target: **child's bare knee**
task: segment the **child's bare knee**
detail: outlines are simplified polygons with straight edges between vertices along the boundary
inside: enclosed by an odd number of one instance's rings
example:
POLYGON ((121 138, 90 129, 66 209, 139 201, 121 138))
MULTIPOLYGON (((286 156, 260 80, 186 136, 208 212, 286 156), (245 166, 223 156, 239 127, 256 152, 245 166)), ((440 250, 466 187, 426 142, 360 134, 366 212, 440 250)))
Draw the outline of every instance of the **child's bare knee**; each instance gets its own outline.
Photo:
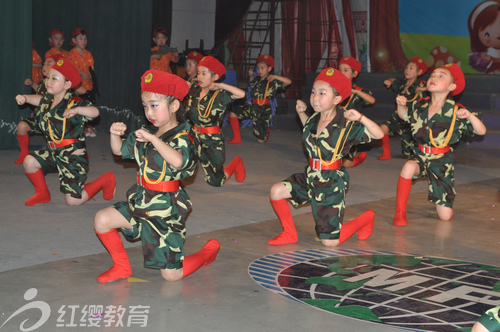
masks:
POLYGON ((288 193, 288 191, 283 183, 279 182, 281 183, 276 183, 271 187, 270 194, 270 198, 274 200, 278 200, 281 199, 286 198, 286 193, 288 193))
POLYGON ((165 281, 176 281, 182 279, 183 275, 183 271, 182 269, 174 270, 169 270, 163 269, 159 271, 161 271, 161 275, 165 281))
POLYGON ((339 245, 339 240, 334 240, 322 239, 321 241, 324 246, 329 247, 335 247, 339 245))

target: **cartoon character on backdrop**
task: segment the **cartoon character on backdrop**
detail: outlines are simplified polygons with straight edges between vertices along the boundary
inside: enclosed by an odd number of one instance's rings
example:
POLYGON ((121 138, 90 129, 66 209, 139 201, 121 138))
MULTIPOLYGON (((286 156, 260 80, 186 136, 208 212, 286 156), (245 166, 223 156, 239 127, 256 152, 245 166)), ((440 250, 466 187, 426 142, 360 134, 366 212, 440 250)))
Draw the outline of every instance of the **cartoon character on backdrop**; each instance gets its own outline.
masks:
POLYGON ((488 0, 480 3, 472 10, 468 20, 468 27, 470 35, 471 47, 471 52, 469 55, 469 62, 472 67, 480 72, 492 74, 500 74, 500 1, 494 0, 488 0))

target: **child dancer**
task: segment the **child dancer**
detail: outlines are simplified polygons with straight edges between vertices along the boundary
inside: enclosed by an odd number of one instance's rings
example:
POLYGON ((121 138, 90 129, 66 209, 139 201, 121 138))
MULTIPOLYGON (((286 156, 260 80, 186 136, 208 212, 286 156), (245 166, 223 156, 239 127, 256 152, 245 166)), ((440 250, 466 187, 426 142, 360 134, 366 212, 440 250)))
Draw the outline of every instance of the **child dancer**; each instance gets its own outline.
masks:
MULTIPOLYGON (((397 95, 405 96, 409 102, 417 100, 423 96, 421 92, 425 90, 425 81, 416 79, 427 71, 427 64, 419 57, 412 57, 406 66, 404 72, 404 78, 400 79, 391 78, 383 81, 387 88, 391 88, 397 95)), ((409 126, 400 120, 396 110, 391 114, 391 119, 387 121, 380 126, 384 132, 384 136, 381 141, 382 143, 383 154, 379 158, 379 160, 387 160, 391 158, 391 154, 389 136, 401 135, 401 140, 402 152, 404 156, 408 157, 412 154, 414 143, 409 126)))
POLYGON ((272 75, 271 72, 274 67, 274 60, 272 56, 266 54, 258 56, 257 65, 257 77, 254 78, 254 74, 253 70, 249 70, 249 79, 251 79, 250 85, 251 89, 250 93, 252 100, 244 106, 233 109, 229 114, 230 123, 233 133, 233 138, 228 143, 235 144, 241 143, 241 138, 239 124, 239 120, 248 119, 252 119, 253 125, 253 133, 259 143, 266 143, 269 137, 270 127, 272 116, 272 109, 269 101, 275 97, 279 89, 283 89, 287 86, 291 84, 291 79, 276 75, 272 75))
POLYGON ((197 82, 197 78, 198 70, 199 63, 204 56, 200 53, 196 51, 191 51, 193 52, 188 53, 185 64, 185 66, 186 76, 182 78, 190 84, 196 83, 197 82))
POLYGON ((24 203, 28 206, 50 202, 50 193, 46 184, 44 175, 50 172, 59 172, 60 189, 65 195, 65 202, 69 205, 82 205, 103 188, 103 198, 109 201, 114 195, 116 179, 113 173, 109 172, 92 182, 84 186, 89 168, 84 133, 84 124, 91 119, 99 115, 98 109, 89 102, 73 96, 72 89, 80 83, 81 77, 77 70, 65 58, 60 58, 52 67, 45 82, 47 92, 43 97, 39 95, 17 95, 16 100, 19 105, 26 103, 33 105, 38 105, 35 116, 40 130, 47 140, 48 149, 40 150, 26 156, 23 162, 24 169, 29 179, 35 187, 36 193, 24 203))
POLYGON ((105 283, 131 276, 132 272, 128 257, 117 229, 119 227, 128 239, 142 239, 145 267, 159 269, 163 278, 168 281, 178 280, 191 274, 203 265, 209 264, 216 258, 220 245, 217 240, 211 238, 198 253, 184 257, 185 221, 192 204, 188 195, 180 185, 181 180, 192 175, 196 166, 196 157, 194 147, 189 133, 190 127, 187 123, 177 124, 176 114, 182 108, 181 103, 188 91, 188 85, 181 77, 158 70, 149 70, 141 78, 141 96, 146 117, 152 123, 153 127, 144 127, 130 134, 125 141, 119 137, 125 133, 126 125, 122 123, 113 123, 110 129, 111 137, 110 141, 113 153, 128 159, 134 158, 139 165, 138 183, 130 188, 127 193, 127 201, 120 202, 97 213, 94 220, 94 227, 98 236, 112 257, 114 264, 110 269, 97 277, 98 282, 105 283))
MULTIPOLYGON (((32 112, 31 116, 20 121, 17 126, 17 135, 18 141, 20 148, 20 153, 19 157, 15 162, 15 164, 22 164, 25 158, 29 152, 29 144, 30 140, 29 135, 42 134, 38 127, 37 120, 35 116, 35 112, 32 112)), ((42 68, 42 75, 46 77, 54 63, 62 57, 60 54, 58 54, 47 57, 42 68)), ((43 96, 46 92, 45 83, 42 81, 36 85, 34 89, 37 95, 43 96)), ((26 79, 25 85, 35 84, 30 79, 26 79)))
POLYGON ((298 238, 287 199, 295 206, 311 203, 316 226, 316 233, 325 246, 338 246, 358 231, 358 239, 365 240, 371 236, 373 230, 374 216, 373 210, 367 210, 361 215, 347 223, 343 223, 345 193, 348 186, 349 176, 345 169, 341 164, 341 159, 353 145, 369 142, 372 138, 379 139, 383 136, 382 129, 372 121, 354 109, 346 110, 337 106, 351 94, 352 84, 341 72, 330 67, 322 71, 315 80, 310 97, 310 102, 315 112, 309 119, 306 113, 306 104, 299 100, 296 107, 297 112, 304 126, 302 138, 309 156, 309 165, 305 173, 294 174, 282 182, 274 184, 271 189, 270 196, 271 202, 282 224, 284 231, 276 237, 267 241, 271 245, 282 245, 297 242, 298 238))
POLYGON ((454 186, 454 173, 453 150, 450 145, 458 143, 462 136, 481 135, 486 134, 486 126, 473 114, 449 97, 461 94, 465 86, 465 79, 460 67, 453 63, 439 67, 433 71, 427 83, 427 89, 432 96, 411 102, 409 108, 407 97, 401 96, 396 98, 398 114, 403 120, 411 125, 411 132, 417 144, 412 155, 402 168, 397 187, 396 212, 392 223, 397 226, 407 225, 406 208, 413 178, 427 177, 429 185, 429 200, 435 204, 439 220, 450 220, 453 215, 453 204, 456 193, 454 186))
POLYGON ((239 88, 223 83, 216 83, 225 73, 225 68, 217 59, 211 56, 207 56, 200 60, 198 68, 198 83, 191 86, 186 102, 187 108, 187 120, 193 124, 194 139, 199 161, 204 172, 206 182, 212 186, 222 186, 235 172, 235 178, 238 183, 244 181, 246 173, 243 161, 237 155, 228 166, 224 168, 225 156, 225 150, 224 137, 221 131, 221 125, 224 119, 229 104, 235 99, 239 99, 245 97, 245 92, 239 88))
POLYGON ((48 39, 50 48, 45 54, 45 59, 52 56, 53 55, 59 54, 68 59, 68 55, 70 53, 62 48, 65 40, 65 37, 64 39, 65 34, 63 30, 58 28, 53 28, 50 33, 48 39))
MULTIPOLYGON (((354 109, 361 113, 362 107, 375 103, 375 99, 370 90, 364 89, 352 83, 352 92, 349 98, 340 105, 343 109, 354 109)), ((360 74, 362 66, 358 60, 352 57, 346 56, 341 59, 339 66, 339 71, 352 81, 360 74)), ((348 168, 357 166, 364 161, 367 155, 366 152, 362 152, 357 155, 357 145, 354 145, 349 152, 342 160, 344 167, 348 168)))
POLYGON ((170 66, 170 62, 177 63, 179 59, 179 55, 177 51, 173 52, 169 51, 165 53, 157 53, 161 52, 160 48, 166 46, 167 40, 168 40, 167 33, 165 29, 160 27, 153 31, 153 42, 155 43, 155 47, 151 48, 152 54, 150 58, 150 69, 155 69, 167 72, 168 73, 172 73, 170 66))

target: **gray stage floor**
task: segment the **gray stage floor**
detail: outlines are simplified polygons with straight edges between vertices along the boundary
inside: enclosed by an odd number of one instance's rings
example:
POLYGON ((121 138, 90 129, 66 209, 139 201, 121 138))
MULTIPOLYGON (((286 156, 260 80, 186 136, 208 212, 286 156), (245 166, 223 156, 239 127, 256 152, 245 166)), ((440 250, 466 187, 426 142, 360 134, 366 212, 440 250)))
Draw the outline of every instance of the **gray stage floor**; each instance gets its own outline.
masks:
MULTIPOLYGON (((267 245, 267 239, 276 235, 281 229, 268 198, 271 185, 294 173, 303 171, 306 162, 299 131, 272 130, 270 141, 264 145, 257 144, 251 135, 251 129, 242 129, 243 144, 226 146, 228 162, 236 155, 241 156, 247 168, 247 179, 241 184, 232 179, 222 188, 209 187, 204 181, 201 169, 185 186, 195 206, 187 221, 186 250, 188 254, 198 251, 209 238, 217 238, 222 244, 217 260, 182 281, 169 283, 162 280, 158 271, 143 268, 139 243, 126 243, 134 272, 133 279, 101 286, 94 278, 111 266, 111 259, 93 232, 92 221, 96 212, 116 201, 124 199, 127 188, 134 182, 136 170, 134 162, 123 161, 111 156, 107 134, 103 133, 87 141, 91 161, 89 181, 109 170, 115 172, 118 180, 115 198, 111 201, 104 201, 100 193, 91 201, 79 207, 67 207, 59 190, 56 175, 47 175, 47 182, 52 193, 52 203, 27 208, 23 203, 34 191, 20 165, 13 165, 19 151, 2 151, 0 163, 0 198, 2 202, 0 242, 0 284, 1 290, 0 331, 16 331, 26 318, 25 328, 44 320, 43 313, 50 306, 50 316, 36 331, 166 330, 207 331, 326 331, 388 331, 397 329, 333 314, 302 305, 267 290, 251 279, 248 273, 248 265, 260 257, 275 253, 312 248, 323 249, 322 245, 315 239, 313 218, 309 206, 292 210, 301 241, 292 245, 273 247, 267 245), (122 327, 111 321, 108 327, 92 327, 79 325, 85 308, 112 305, 127 307, 126 317, 131 317, 130 308, 140 306, 147 307, 147 327, 141 328, 139 322, 124 322, 122 327), (31 309, 14 314, 20 308, 35 301, 42 301, 31 309)), ((499 150, 478 149, 473 145, 461 144, 456 150, 456 180, 458 193, 453 221, 447 222, 437 221, 434 206, 427 202, 427 184, 421 180, 413 186, 408 208, 409 226, 401 228, 392 227, 397 179, 404 161, 399 152, 399 138, 392 138, 391 143, 393 158, 387 161, 378 161, 381 150, 375 143, 363 165, 349 170, 351 181, 347 199, 346 220, 354 218, 367 208, 374 209, 376 216, 374 234, 366 241, 358 241, 355 237, 341 245, 341 249, 383 250, 449 258, 500 266, 498 231, 500 193, 499 150)))

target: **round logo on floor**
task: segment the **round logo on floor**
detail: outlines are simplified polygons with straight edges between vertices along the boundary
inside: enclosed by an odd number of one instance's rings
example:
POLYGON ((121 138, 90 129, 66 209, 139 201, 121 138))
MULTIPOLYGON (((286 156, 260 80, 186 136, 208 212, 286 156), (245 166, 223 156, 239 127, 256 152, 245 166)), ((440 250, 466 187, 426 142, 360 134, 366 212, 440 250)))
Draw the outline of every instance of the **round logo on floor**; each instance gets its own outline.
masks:
POLYGON ((311 249, 281 253, 263 257, 256 260, 249 266, 249 274, 260 285, 289 299, 326 311, 350 317, 417 331, 469 331, 477 318, 490 308, 500 304, 500 267, 447 259, 380 251, 345 250, 339 249, 311 249))

